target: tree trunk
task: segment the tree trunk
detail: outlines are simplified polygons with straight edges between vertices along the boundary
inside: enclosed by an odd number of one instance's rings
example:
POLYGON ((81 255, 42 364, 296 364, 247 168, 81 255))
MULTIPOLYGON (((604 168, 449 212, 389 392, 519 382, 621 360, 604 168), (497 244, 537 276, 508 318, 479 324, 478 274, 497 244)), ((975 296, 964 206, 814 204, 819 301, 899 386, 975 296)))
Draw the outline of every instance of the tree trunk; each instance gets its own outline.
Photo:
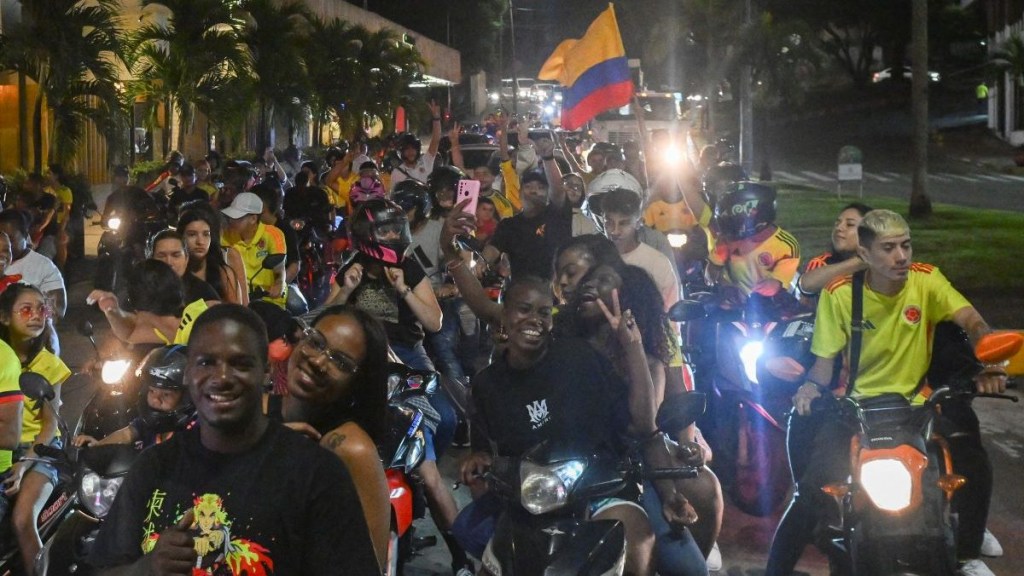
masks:
POLYGON ((165 98, 164 105, 164 118, 162 136, 162 158, 165 158, 169 152, 170 144, 170 138, 172 121, 171 106, 172 106, 170 98, 165 98))
POLYGON ((37 173, 42 173, 43 147, 43 130, 42 126, 43 120, 42 116, 43 98, 42 86, 40 83, 33 113, 33 152, 34 156, 33 161, 33 171, 37 173))
POLYGON ((19 155, 18 164, 20 168, 28 168, 29 149, 27 98, 26 99, 27 84, 25 74, 18 72, 18 120, 19 132, 18 136, 19 146, 19 155))
POLYGON ((928 29, 928 0, 913 0, 912 44, 913 48, 912 91, 913 137, 913 152, 914 164, 909 213, 912 218, 928 217, 932 212, 931 202, 927 192, 928 152, 928 29))

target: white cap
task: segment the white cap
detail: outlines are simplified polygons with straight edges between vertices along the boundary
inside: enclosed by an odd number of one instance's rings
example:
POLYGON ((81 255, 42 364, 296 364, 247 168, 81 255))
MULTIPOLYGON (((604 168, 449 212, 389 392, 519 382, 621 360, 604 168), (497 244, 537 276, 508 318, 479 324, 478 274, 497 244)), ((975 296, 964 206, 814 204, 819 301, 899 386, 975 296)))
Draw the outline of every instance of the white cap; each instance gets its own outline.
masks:
POLYGON ((259 196, 250 192, 242 192, 235 196, 230 206, 221 210, 221 212, 231 219, 238 219, 248 215, 261 214, 263 210, 263 202, 259 196))

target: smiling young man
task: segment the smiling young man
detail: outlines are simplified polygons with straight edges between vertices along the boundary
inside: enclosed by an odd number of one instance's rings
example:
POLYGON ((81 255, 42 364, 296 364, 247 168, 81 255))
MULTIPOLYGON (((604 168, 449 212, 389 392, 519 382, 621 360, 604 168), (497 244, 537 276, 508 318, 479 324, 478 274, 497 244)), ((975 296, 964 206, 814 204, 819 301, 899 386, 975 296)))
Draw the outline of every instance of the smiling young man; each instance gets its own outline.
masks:
MULTIPOLYGON (((931 364, 936 324, 949 320, 964 330, 973 342, 992 331, 976 309, 958 292, 935 266, 914 262, 909 226, 901 216, 889 210, 874 210, 866 214, 858 227, 859 245, 857 253, 867 266, 863 285, 862 342, 852 396, 863 399, 896 392, 916 404, 923 403, 926 375, 931 364)), ((992 574, 979 559, 992 489, 991 465, 980 440, 979 423, 968 402, 955 399, 944 402, 935 429, 947 439, 957 471, 969 480, 952 501, 959 515, 957 538, 962 575, 985 576, 992 574)), ((808 466, 799 481, 794 500, 782 518, 771 549, 766 575, 790 574, 805 545, 811 542, 818 510, 829 507, 832 499, 820 491, 821 486, 845 479, 849 473, 849 453, 845 450, 852 432, 838 420, 828 420, 815 438, 808 466)), ((820 295, 811 350, 817 359, 792 401, 798 414, 809 415, 812 401, 827 391, 833 375, 833 364, 842 352, 847 366, 850 362, 849 346, 852 336, 853 277, 845 276, 830 282, 820 295)), ((1001 367, 988 367, 974 381, 979 392, 1002 392, 1006 385, 1006 373, 1001 367)))
POLYGON ((378 574, 379 570, 360 503, 348 471, 338 459, 303 436, 267 419, 262 413, 262 390, 268 376, 268 343, 264 324, 254 312, 236 304, 219 304, 196 319, 189 341, 185 380, 197 410, 199 425, 145 451, 137 460, 123 483, 89 559, 104 574, 152 574, 192 576, 196 574, 378 574))

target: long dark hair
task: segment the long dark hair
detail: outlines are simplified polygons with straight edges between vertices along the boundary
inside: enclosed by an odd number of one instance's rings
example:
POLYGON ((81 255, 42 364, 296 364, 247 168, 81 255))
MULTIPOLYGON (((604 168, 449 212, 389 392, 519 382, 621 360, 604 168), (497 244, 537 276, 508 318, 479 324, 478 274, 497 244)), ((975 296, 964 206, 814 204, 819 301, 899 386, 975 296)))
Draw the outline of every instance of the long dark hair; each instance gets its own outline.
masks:
POLYGON ((181 280, 169 265, 161 261, 152 259, 146 259, 131 272, 127 286, 128 305, 134 311, 146 311, 161 316, 179 316, 184 306, 184 288, 181 280))
POLYGON ((335 305, 327 308, 320 313, 313 322, 313 327, 323 319, 330 316, 346 316, 356 321, 363 331, 366 347, 365 358, 354 375, 352 383, 353 393, 351 398, 341 399, 328 409, 332 421, 343 419, 355 421, 371 438, 375 443, 381 442, 386 434, 388 363, 388 342, 384 325, 375 317, 364 311, 349 305, 335 305))
POLYGON ((206 266, 206 281, 222 298, 227 299, 229 294, 234 295, 235 287, 225 287, 220 271, 226 269, 230 277, 234 277, 234 272, 226 262, 220 242, 220 220, 209 205, 204 203, 199 203, 194 205, 190 205, 182 211, 178 219, 177 228, 184 238, 186 226, 197 221, 204 221, 210 228, 210 245, 205 260, 190 256, 188 266, 190 273, 196 273, 202 266, 206 266))
MULTIPOLYGON (((13 307, 19 296, 24 293, 30 291, 35 292, 40 295, 43 300, 47 305, 51 304, 50 300, 38 287, 26 283, 18 282, 7 287, 0 295, 0 315, 5 315, 9 320, 13 321, 13 307)), ((48 331, 52 329, 47 322, 47 326, 40 335, 32 340, 28 348, 26 359, 23 365, 27 366, 46 346, 48 339, 48 331)), ((0 323, 0 339, 13 346, 10 330, 8 326, 0 323)))
MULTIPOLYGON (((671 328, 663 308, 663 299, 654 281, 645 269, 625 264, 618 266, 605 263, 620 276, 619 303, 622 311, 628 310, 632 312, 642 336, 644 349, 646 354, 667 364, 671 360, 672 352, 669 339, 671 328)), ((571 302, 555 316, 557 333, 585 338, 593 335, 592 329, 580 318, 576 302, 571 302)), ((581 286, 601 265, 595 265, 580 282, 581 286)), ((615 363, 619 358, 611 358, 615 363)))

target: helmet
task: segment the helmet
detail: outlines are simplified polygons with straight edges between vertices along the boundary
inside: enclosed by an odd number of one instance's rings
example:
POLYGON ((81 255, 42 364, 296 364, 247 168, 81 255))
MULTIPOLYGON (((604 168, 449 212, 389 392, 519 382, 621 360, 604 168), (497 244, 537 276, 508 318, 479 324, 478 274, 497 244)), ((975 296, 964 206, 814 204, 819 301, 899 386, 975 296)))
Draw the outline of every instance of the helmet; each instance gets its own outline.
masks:
POLYGON ((415 134, 407 132, 400 135, 398 139, 396 149, 401 153, 405 149, 411 147, 415 148, 417 153, 417 158, 421 153, 421 141, 415 134))
POLYGON ((621 188, 633 191, 639 196, 642 202, 646 200, 643 188, 637 179, 627 172, 620 169, 609 169, 596 176, 587 187, 587 198, 582 207, 583 213, 598 222, 603 214, 600 204, 602 195, 612 190, 621 188))
POLYGON ((350 239, 355 249, 369 257, 387 264, 396 265, 401 263, 412 241, 407 215, 399 205, 392 201, 384 199, 372 199, 356 206, 350 218, 350 239))
POLYGON ((731 162, 722 162, 709 168, 704 174, 702 178, 702 194, 704 199, 708 206, 713 208, 717 199, 721 197, 726 191, 729 185, 733 183, 748 180, 748 176, 743 168, 738 164, 731 162))
POLYGON ((726 240, 738 240, 752 236, 774 223, 776 216, 775 200, 776 192, 772 187, 756 182, 744 181, 731 184, 715 206, 714 213, 714 223, 717 230, 726 240))
POLYGON ((435 206, 439 204, 437 196, 442 189, 448 188, 453 191, 453 197, 459 181, 466 178, 465 172, 455 166, 447 165, 435 168, 428 177, 427 182, 427 188, 429 192, 431 201, 435 206))
POLYGON ((624 155, 622 150, 618 145, 608 142, 595 142, 592 146, 588 154, 599 154, 605 156, 606 162, 609 160, 617 160, 620 162, 624 162, 624 155))
POLYGON ((428 218, 432 208, 432 201, 431 196, 426 186, 422 183, 415 180, 408 179, 402 181, 397 184, 392 192, 391 200, 396 203, 407 213, 414 208, 418 209, 416 215, 417 220, 428 218))
POLYGON ((155 348, 146 355, 134 374, 141 384, 139 396, 138 411, 145 424, 159 433, 169 432, 182 428, 194 417, 195 409, 183 380, 187 359, 186 348, 180 344, 155 348), (182 392, 182 398, 176 407, 168 411, 161 411, 150 406, 148 402, 149 388, 155 388, 182 392))
POLYGON ((334 162, 344 157, 345 153, 342 149, 336 146, 331 146, 333 147, 328 148, 325 154, 325 163, 329 169, 333 166, 334 162))

